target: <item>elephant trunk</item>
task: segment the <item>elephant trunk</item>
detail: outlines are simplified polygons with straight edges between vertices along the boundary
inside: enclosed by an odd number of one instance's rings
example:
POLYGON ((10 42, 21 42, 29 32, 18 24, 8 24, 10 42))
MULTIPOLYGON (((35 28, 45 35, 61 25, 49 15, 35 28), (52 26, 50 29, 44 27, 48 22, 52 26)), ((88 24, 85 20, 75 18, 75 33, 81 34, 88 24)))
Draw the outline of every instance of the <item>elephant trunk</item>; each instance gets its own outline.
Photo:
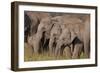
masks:
POLYGON ((34 53, 38 54, 37 53, 39 52, 40 48, 40 41, 42 38, 42 33, 38 32, 36 35, 34 41, 35 39, 34 46, 34 53))
POLYGON ((59 57, 61 53, 60 52, 62 51, 60 51, 62 44, 58 42, 56 46, 55 53, 56 58, 58 55, 59 57))

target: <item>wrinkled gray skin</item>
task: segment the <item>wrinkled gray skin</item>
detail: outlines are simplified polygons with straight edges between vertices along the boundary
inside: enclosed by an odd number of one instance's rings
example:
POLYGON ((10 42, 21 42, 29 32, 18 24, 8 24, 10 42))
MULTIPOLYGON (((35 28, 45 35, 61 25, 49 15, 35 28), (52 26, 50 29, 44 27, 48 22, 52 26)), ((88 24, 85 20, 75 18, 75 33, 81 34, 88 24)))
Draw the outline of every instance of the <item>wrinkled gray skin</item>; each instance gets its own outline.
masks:
POLYGON ((49 39, 50 37, 50 32, 53 26, 51 19, 51 17, 47 17, 47 18, 42 19, 38 27, 36 35, 34 45, 33 43, 34 47, 34 51, 35 53, 39 53, 39 50, 41 50, 41 46, 40 48, 41 43, 41 39, 44 37, 45 38, 44 41, 49 39))
POLYGON ((49 47, 49 51, 51 55, 54 54, 56 46, 58 40, 62 30, 61 29, 60 25, 62 24, 58 23, 60 24, 56 23, 58 24, 54 23, 56 20, 54 19, 60 16, 57 16, 52 18, 53 28, 51 29, 50 36, 49 47))
MULTIPOLYGON (((83 42, 84 46, 84 52, 86 57, 89 57, 89 48, 90 44, 89 46, 90 37, 89 33, 90 33, 89 27, 90 25, 89 20, 89 16, 87 16, 86 15, 85 20, 82 20, 76 17, 71 18, 73 17, 70 18, 68 15, 68 17, 66 16, 67 17, 62 17, 59 19, 63 19, 63 22, 61 26, 62 30, 62 32, 61 36, 60 36, 58 41, 57 44, 55 54, 57 56, 61 54, 62 52, 61 48, 62 50, 62 46, 67 46, 71 47, 68 45, 72 45, 71 44, 76 37, 82 42, 83 42)), ((77 54, 77 52, 74 52, 74 54, 77 54)), ((77 51, 79 51, 78 49, 77 51)))

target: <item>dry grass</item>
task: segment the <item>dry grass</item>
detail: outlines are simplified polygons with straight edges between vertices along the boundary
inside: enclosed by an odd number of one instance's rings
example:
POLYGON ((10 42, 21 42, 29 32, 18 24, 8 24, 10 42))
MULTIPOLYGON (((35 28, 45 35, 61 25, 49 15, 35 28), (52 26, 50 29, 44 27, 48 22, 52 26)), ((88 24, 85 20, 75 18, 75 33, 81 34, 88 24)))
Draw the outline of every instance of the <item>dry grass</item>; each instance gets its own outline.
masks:
MULTIPOLYGON (((64 55, 62 56, 56 57, 53 55, 49 55, 48 52, 45 52, 41 54, 34 54, 32 49, 29 45, 25 43, 24 52, 24 61, 42 61, 47 60, 45 61, 50 60, 63 60, 67 59, 65 60, 72 59, 64 55)), ((82 54, 81 52, 80 59, 84 59, 85 57, 83 52, 82 54)))
POLYGON ((38 61, 51 60, 57 60, 68 59, 65 57, 60 56, 58 57, 48 55, 48 53, 43 53, 45 54, 33 54, 31 58, 29 58, 25 57, 25 61, 38 61))

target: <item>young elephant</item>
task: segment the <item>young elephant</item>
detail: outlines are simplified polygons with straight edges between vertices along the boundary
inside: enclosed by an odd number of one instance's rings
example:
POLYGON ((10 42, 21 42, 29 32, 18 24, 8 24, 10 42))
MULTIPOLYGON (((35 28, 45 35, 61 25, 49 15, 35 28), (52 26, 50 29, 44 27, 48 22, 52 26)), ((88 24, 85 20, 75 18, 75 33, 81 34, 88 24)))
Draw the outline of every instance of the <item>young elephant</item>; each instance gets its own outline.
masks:
POLYGON ((70 35, 71 35, 68 29, 64 29, 61 34, 57 42, 56 48, 55 51, 55 55, 57 56, 62 55, 63 50, 65 47, 71 44, 71 40, 70 35), (63 46, 63 49, 62 48, 63 46))

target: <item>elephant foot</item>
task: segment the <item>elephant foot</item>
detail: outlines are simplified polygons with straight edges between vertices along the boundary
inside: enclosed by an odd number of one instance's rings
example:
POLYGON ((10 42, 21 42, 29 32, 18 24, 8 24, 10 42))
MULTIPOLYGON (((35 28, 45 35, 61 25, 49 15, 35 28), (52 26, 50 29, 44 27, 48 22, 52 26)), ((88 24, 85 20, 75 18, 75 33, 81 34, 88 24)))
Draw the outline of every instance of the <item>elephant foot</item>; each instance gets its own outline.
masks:
POLYGON ((67 47, 65 47, 63 51, 63 57, 64 55, 67 59, 71 59, 72 57, 71 52, 71 48, 67 47))
POLYGON ((53 49, 49 49, 49 55, 52 56, 54 55, 53 49))
POLYGON ((39 51, 38 50, 34 50, 34 54, 39 54, 39 51))
POLYGON ((85 54, 85 58, 90 58, 90 54, 85 54))
POLYGON ((49 52, 49 56, 54 56, 54 53, 53 52, 49 52))
POLYGON ((61 51, 59 50, 55 52, 55 56, 58 60, 61 56, 61 51))
POLYGON ((81 44, 76 44, 72 55, 72 59, 79 59, 81 54, 83 45, 81 44))

